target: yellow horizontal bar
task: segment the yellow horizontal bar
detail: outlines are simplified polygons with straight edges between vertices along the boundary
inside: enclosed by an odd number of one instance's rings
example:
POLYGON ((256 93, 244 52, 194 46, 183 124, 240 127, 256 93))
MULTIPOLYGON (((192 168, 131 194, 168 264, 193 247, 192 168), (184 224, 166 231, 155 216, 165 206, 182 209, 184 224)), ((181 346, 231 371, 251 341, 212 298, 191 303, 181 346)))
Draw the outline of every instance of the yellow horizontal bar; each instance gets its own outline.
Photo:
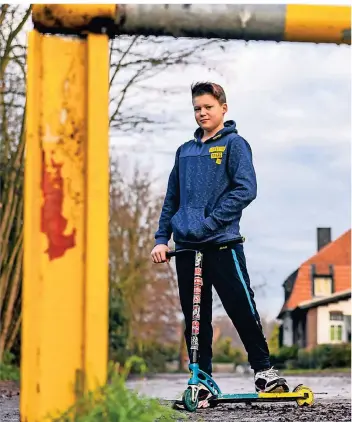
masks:
POLYGON ((72 28, 79 28, 87 26, 91 23, 93 19, 109 19, 113 21, 115 20, 117 9, 117 5, 111 4, 34 4, 32 7, 32 17, 34 24, 39 24, 44 26, 47 28, 61 28, 65 29, 72 28))
POLYGON ((284 40, 289 41, 322 43, 329 42, 351 44, 351 7, 307 5, 298 5, 287 5, 285 24, 284 40))
POLYGON ((275 399, 280 398, 278 399, 283 399, 287 398, 288 399, 292 399, 305 398, 304 391, 300 392, 296 392, 280 393, 269 393, 259 392, 258 394, 258 398, 269 399, 275 399))

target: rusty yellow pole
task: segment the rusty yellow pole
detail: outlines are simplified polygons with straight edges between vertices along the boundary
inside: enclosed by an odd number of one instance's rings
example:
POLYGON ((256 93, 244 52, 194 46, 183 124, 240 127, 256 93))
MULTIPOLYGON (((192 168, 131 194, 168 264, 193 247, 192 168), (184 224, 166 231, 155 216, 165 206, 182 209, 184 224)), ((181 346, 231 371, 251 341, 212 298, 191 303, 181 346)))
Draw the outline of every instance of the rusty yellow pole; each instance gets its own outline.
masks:
POLYGON ((108 98, 108 39, 106 35, 89 34, 85 39, 44 36, 33 30, 29 35, 27 93, 25 211, 24 230, 25 234, 23 299, 21 419, 27 422, 36 422, 48 414, 66 409, 74 403, 77 394, 105 382, 107 366, 108 324, 108 98))
POLYGON ((351 7, 337 5, 333 2, 329 5, 287 4, 149 4, 140 1, 140 4, 97 5, 73 5, 69 4, 53 5, 34 5, 33 10, 33 19, 35 27, 44 32, 63 33, 93 30, 98 22, 105 25, 105 30, 111 36, 122 34, 139 35, 167 35, 177 37, 197 37, 248 40, 262 40, 282 42, 297 42, 320 43, 351 44, 351 7))

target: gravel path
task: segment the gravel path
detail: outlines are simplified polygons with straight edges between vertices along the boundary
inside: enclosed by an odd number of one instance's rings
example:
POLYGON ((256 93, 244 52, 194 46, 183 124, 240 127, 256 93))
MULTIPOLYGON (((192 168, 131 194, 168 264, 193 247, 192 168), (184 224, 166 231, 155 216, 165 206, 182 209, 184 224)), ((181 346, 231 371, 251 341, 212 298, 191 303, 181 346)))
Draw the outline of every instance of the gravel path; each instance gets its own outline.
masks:
MULTIPOLYGON (((316 396, 316 401, 314 406, 307 408, 300 408, 294 403, 261 403, 249 405, 243 404, 223 404, 211 409, 202 409, 193 414, 184 412, 190 421, 219 422, 230 422, 234 421, 249 422, 295 422, 299 421, 316 422, 325 422, 336 421, 340 422, 351 421, 351 381, 350 374, 339 374, 335 376, 324 376, 286 377, 291 387, 302 383, 312 388, 316 396)), ((181 395, 187 380, 185 375, 161 374, 149 379, 128 381, 128 386, 146 395, 166 400, 171 400, 181 395)), ((19 395, 15 385, 6 388, 0 383, 0 422, 19 422, 19 395)), ((253 392, 253 378, 230 374, 220 374, 215 377, 223 392, 253 392)))

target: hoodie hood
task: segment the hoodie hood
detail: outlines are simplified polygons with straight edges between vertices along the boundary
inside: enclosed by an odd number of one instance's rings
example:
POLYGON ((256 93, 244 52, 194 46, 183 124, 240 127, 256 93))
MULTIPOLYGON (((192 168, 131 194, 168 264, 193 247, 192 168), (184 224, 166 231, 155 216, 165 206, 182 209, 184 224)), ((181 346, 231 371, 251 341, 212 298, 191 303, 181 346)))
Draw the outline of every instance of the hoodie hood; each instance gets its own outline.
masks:
MULTIPOLYGON (((213 140, 218 139, 221 137, 230 133, 238 133, 236 126, 236 122, 233 120, 229 120, 224 123, 224 128, 219 131, 212 137, 206 140, 205 142, 210 142, 213 140)), ((203 131, 204 130, 199 127, 198 128, 194 133, 195 140, 198 142, 201 142, 201 139, 203 135, 203 131)))

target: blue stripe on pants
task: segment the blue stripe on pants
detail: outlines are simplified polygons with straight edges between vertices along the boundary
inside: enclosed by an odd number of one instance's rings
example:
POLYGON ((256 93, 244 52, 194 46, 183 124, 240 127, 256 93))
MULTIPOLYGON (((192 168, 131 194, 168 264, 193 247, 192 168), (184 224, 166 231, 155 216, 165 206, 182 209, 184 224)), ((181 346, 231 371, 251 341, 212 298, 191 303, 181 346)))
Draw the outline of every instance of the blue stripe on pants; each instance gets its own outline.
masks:
POLYGON ((256 315, 251 299, 248 289, 247 285, 243 277, 242 271, 241 271, 239 263, 235 250, 232 249, 232 254, 235 264, 235 265, 238 275, 245 290, 248 301, 250 305, 251 310, 255 318, 256 318, 256 315))

